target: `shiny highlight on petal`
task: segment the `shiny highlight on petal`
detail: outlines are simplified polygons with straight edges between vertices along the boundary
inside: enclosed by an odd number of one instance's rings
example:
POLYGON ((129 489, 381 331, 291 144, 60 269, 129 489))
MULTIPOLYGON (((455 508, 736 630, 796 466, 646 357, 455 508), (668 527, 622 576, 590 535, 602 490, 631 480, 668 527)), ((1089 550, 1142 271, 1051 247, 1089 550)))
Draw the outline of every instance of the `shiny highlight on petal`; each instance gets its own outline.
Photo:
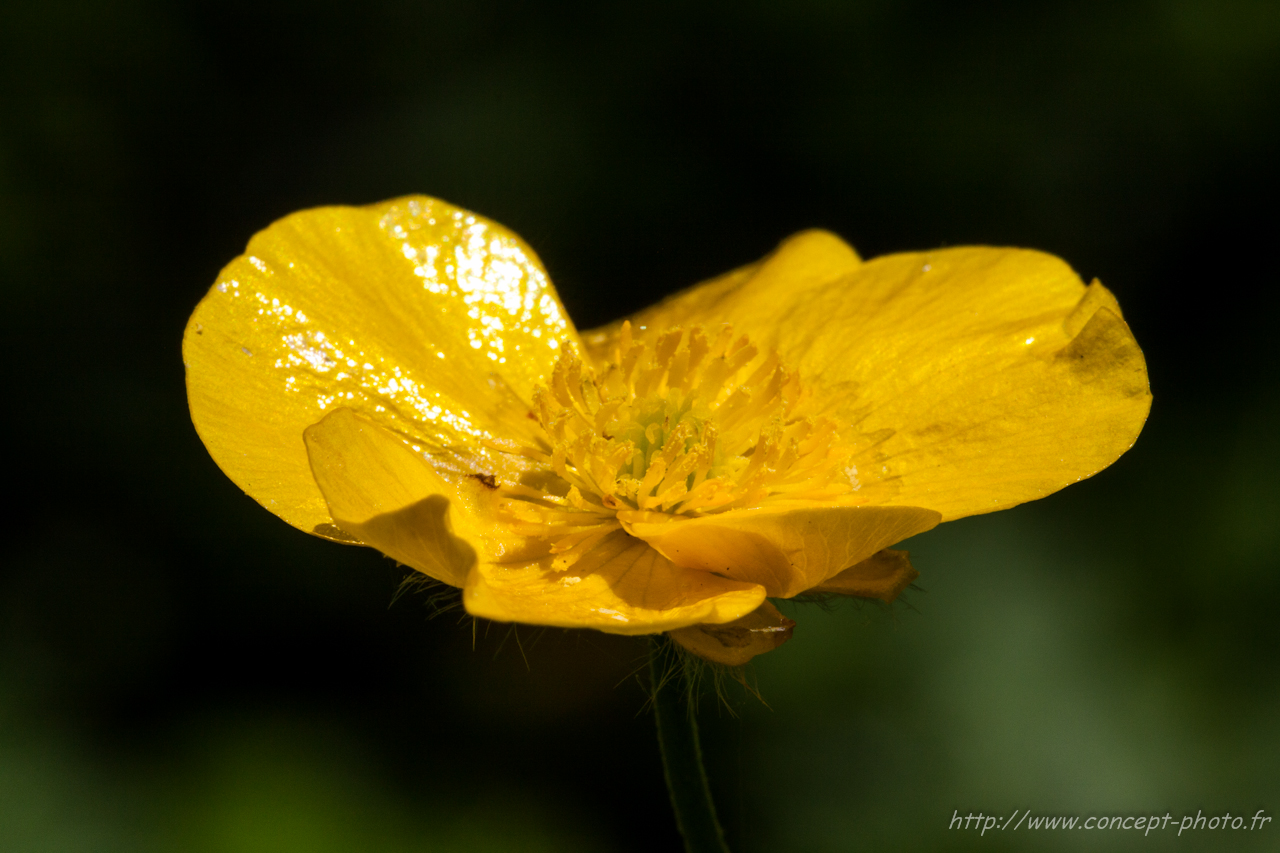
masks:
POLYGON ((324 535, 334 523, 310 472, 301 433, 335 408, 347 407, 425 447, 450 448, 453 454, 482 452, 485 438, 511 434, 511 423, 524 415, 534 388, 551 370, 563 345, 579 346, 578 337, 536 255, 518 237, 500 225, 436 199, 411 197, 361 208, 332 207, 296 212, 254 236, 244 254, 228 265, 192 315, 184 337, 183 352, 192 420, 211 455, 229 477, 267 508, 302 530, 324 535))

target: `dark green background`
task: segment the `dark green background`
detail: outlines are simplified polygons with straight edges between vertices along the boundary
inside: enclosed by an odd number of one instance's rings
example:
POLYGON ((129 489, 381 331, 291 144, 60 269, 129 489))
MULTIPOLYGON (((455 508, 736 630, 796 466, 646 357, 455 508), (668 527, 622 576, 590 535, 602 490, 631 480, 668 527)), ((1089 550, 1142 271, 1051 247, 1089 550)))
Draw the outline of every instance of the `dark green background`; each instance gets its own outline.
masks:
POLYGON ((186 314, 254 231, 296 208, 427 192, 507 223, 538 249, 579 325, 602 323, 675 289, 760 256, 797 228, 828 226, 868 255, 974 242, 1034 246, 1112 287, 1147 354, 1156 405, 1135 450, 1096 478, 1031 506, 947 525, 910 543, 924 589, 893 608, 795 608, 796 638, 753 669, 767 706, 730 689, 737 719, 707 702, 702 713, 722 809, 735 850, 1262 850, 1280 847, 1280 828, 1183 834, 948 831, 952 810, 1057 814, 1280 813, 1280 431, 1276 217, 1280 131, 1280 4, 1263 0, 1037 3, 793 2, 497 3, 13 0, 0 6, 0 344, 4 349, 3 481, 8 495, 0 586, 0 849, 22 851, 666 850, 677 844, 636 671, 644 644, 603 635, 509 629, 433 618, 421 594, 390 603, 403 573, 377 554, 311 539, 270 516, 218 472, 187 421, 179 347, 186 314))

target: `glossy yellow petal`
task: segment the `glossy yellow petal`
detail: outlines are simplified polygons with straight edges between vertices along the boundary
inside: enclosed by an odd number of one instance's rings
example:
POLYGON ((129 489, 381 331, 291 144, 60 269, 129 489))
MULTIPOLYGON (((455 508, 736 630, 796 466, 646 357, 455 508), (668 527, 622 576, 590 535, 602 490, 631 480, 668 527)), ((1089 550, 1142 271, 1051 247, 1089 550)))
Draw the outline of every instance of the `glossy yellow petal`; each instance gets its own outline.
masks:
MULTIPOLYGON (((730 322, 764 350, 773 348, 812 390, 823 412, 867 435, 890 436, 876 447, 875 456, 859 461, 860 496, 867 501, 937 509, 945 520, 1002 509, 1043 496, 1102 470, 1133 444, 1151 405, 1144 359, 1111 294, 1096 281, 1090 288, 1059 258, 1030 250, 966 247, 877 258, 837 275, 811 277, 806 285, 790 288, 785 275, 762 278, 767 267, 791 262, 785 246, 763 263, 701 286, 632 318, 632 322, 662 324, 730 322)), ((598 349, 615 327, 586 335, 598 349)))
POLYGON ((910 564, 908 551, 885 549, 830 578, 807 592, 826 593, 866 598, 875 598, 891 604, 920 574, 910 564))
POLYGON ((189 402, 195 427, 217 463, 240 487, 269 509, 300 529, 341 540, 310 472, 302 430, 343 405, 419 443, 464 452, 480 452, 478 439, 489 433, 511 437, 521 429, 534 386, 550 372, 562 345, 579 341, 536 255, 515 235, 499 225, 435 199, 414 196, 361 208, 333 207, 302 211, 276 222, 250 240, 246 253, 227 266, 192 316, 183 341, 189 402))
MULTIPOLYGON (((819 229, 794 234, 763 260, 687 289, 630 317, 634 335, 641 336, 646 332, 657 334, 675 326, 705 325, 710 327, 729 321, 742 331, 771 326, 776 320, 778 308, 784 301, 799 299, 807 292, 853 271, 862 263, 854 249, 834 234, 819 229)), ((606 358, 612 353, 614 337, 621 327, 622 320, 583 334, 589 352, 598 359, 606 358)))
POLYGON ((689 651, 709 661, 726 666, 742 666, 758 655, 775 649, 791 638, 795 622, 781 614, 774 605, 767 601, 753 612, 735 621, 719 625, 701 624, 667 632, 670 638, 689 651))
POLYGON ((912 507, 845 506, 764 507, 687 519, 656 513, 624 512, 617 515, 627 531, 647 542, 677 565, 714 573, 763 586, 770 597, 789 598, 810 589, 882 549, 935 526, 940 518, 936 511, 912 507))
POLYGON ((590 628, 617 634, 653 634, 694 624, 729 622, 755 610, 766 598, 763 587, 677 567, 645 543, 618 530, 607 536, 566 571, 552 571, 549 560, 519 564, 480 563, 464 589, 464 603, 469 614, 490 619, 571 628, 590 628))
POLYGON ((881 471, 867 471, 865 497, 874 498, 876 474, 884 476, 884 501, 937 509, 946 520, 1005 508, 1046 495, 1100 471, 1133 445, 1151 405, 1143 356, 1109 293, 1096 282, 1089 290, 1062 260, 1034 251, 977 247, 886 257, 868 263, 848 279, 781 314, 776 333, 779 349, 803 374, 812 376, 832 414, 865 432, 894 431, 879 447, 881 471), (821 330, 807 339, 795 331, 806 326, 821 330))
POLYGON ((477 559, 476 549, 466 539, 476 540, 465 510, 458 512, 460 502, 456 486, 442 479, 428 463, 399 437, 345 408, 338 409, 305 431, 305 443, 316 482, 325 499, 334 522, 341 530, 406 565, 453 586, 462 587, 477 559), (464 537, 455 535, 455 524, 464 537))

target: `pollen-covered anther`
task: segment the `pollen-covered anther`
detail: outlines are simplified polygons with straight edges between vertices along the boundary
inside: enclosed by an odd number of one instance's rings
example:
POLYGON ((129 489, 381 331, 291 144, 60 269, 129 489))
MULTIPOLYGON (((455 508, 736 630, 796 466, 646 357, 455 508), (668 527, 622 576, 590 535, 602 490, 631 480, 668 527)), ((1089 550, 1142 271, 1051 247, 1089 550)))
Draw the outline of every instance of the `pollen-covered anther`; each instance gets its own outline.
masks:
POLYGON ((611 360, 593 368, 566 347, 561 353, 547 385, 535 390, 532 411, 545 435, 545 447, 492 445, 495 449, 525 457, 555 473, 562 488, 548 491, 525 486, 503 488, 503 511, 531 534, 551 539, 558 566, 617 527, 612 515, 626 509, 686 516, 702 515, 779 499, 833 500, 857 488, 850 478, 852 449, 831 420, 803 416, 805 394, 797 374, 783 367, 776 353, 761 354, 746 336, 735 336, 728 324, 709 334, 700 327, 670 329, 648 342, 635 340, 629 323, 624 323, 611 360), (541 535, 531 532, 537 522, 544 525, 541 535))

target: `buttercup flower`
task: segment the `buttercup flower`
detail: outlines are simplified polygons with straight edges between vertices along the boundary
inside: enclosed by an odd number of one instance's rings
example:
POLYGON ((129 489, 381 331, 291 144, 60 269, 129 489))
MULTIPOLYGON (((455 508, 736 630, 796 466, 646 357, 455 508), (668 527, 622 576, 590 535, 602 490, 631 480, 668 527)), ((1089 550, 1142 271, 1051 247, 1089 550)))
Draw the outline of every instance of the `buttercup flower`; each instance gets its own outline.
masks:
POLYGON ((1095 474, 1133 445, 1151 405, 1144 360, 1113 296, 1097 281, 1087 287, 1062 260, 1034 251, 976 246, 888 256, 866 262, 829 232, 793 235, 767 258, 680 293, 617 324, 579 334, 532 250, 503 226, 435 199, 412 197, 360 208, 332 207, 298 212, 266 228, 221 274, 190 320, 183 343, 192 420, 217 464, 244 490, 294 527, 336 541, 367 545, 462 592, 467 612, 488 619, 636 634, 665 633, 707 659, 735 665, 786 640, 793 626, 766 599, 832 593, 892 600, 917 576, 904 553, 887 548, 942 521, 1011 507, 1095 474))

